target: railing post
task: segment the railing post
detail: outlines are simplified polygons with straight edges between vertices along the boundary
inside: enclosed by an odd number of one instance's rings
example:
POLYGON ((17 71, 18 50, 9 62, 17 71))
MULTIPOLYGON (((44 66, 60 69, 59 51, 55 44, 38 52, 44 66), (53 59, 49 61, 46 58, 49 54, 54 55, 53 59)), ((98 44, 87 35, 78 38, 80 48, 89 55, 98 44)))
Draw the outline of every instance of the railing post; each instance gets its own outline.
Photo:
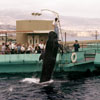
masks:
POLYGON ((97 51, 98 49, 98 42, 97 44, 97 51))
POLYGON ((5 43, 7 43, 7 31, 5 34, 5 43))
POLYGON ((96 49, 95 51, 95 56, 96 54, 96 49))
POLYGON ((86 51, 84 52, 85 58, 85 63, 86 61, 86 51))
POLYGON ((83 50, 83 42, 82 44, 82 52, 83 50))
POLYGON ((66 44, 66 31, 65 33, 65 46, 66 44))

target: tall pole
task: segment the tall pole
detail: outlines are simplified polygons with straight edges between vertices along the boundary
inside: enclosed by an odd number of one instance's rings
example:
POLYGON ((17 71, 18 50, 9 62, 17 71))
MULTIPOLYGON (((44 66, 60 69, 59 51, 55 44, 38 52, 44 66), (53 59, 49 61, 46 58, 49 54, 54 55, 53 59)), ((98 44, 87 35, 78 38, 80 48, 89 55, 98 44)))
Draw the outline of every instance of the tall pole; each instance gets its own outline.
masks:
POLYGON ((95 38, 97 41, 98 34, 97 29, 95 32, 95 38))
POLYGON ((7 31, 5 34, 5 43, 7 43, 7 31))
POLYGON ((66 44, 66 31, 65 33, 65 46, 66 44))

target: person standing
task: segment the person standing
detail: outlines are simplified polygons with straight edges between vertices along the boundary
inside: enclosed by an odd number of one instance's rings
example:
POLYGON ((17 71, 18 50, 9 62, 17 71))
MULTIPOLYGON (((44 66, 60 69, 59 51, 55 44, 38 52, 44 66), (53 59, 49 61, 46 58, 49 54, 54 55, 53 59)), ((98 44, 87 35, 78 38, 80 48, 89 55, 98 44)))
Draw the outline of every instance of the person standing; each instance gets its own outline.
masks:
POLYGON ((74 51, 77 52, 79 51, 80 46, 77 39, 76 41, 75 39, 75 42, 73 46, 74 47, 74 51))
POLYGON ((53 20, 54 31, 57 35, 57 36, 59 40, 59 22, 58 18, 55 18, 54 22, 53 20))
POLYGON ((35 53, 41 53, 41 50, 39 44, 36 44, 35 49, 35 53))
POLYGON ((21 54, 21 44, 17 44, 17 53, 20 54, 21 54))
POLYGON ((5 53, 6 48, 5 43, 2 43, 2 44, 1 50, 2 54, 6 54, 5 53))
POLYGON ((13 42, 11 45, 11 54, 14 54, 15 52, 14 53, 15 49, 15 44, 13 42))
POLYGON ((39 45, 39 46, 41 50, 41 54, 44 50, 44 44, 42 39, 39 45))
POLYGON ((21 47, 21 54, 24 54, 25 52, 25 48, 24 43, 21 47))

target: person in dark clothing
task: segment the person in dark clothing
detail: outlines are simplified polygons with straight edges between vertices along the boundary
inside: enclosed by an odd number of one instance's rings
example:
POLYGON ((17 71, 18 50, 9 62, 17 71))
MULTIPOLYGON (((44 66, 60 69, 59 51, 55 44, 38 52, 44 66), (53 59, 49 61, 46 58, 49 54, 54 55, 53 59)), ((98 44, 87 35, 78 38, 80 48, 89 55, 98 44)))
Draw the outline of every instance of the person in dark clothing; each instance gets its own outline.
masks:
POLYGON ((5 54, 10 54, 10 52, 9 45, 6 44, 5 54))
POLYGON ((80 46, 77 39, 76 41, 75 39, 75 42, 73 46, 74 47, 74 51, 77 52, 79 51, 80 46))
POLYGON ((36 53, 41 53, 41 50, 39 45, 37 44, 36 43, 35 52, 36 53))

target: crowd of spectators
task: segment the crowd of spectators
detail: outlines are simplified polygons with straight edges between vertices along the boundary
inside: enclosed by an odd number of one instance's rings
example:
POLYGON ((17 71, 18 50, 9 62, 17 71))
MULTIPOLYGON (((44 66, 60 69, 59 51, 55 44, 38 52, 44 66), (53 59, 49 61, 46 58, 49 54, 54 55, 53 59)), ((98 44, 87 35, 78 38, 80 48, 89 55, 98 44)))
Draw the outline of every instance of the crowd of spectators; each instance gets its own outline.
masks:
POLYGON ((44 45, 43 41, 41 41, 40 44, 33 45, 27 44, 14 43, 12 42, 6 43, 2 43, 1 50, 1 54, 22 54, 27 53, 25 54, 36 53, 42 53, 43 52, 45 48, 45 43, 44 45))

